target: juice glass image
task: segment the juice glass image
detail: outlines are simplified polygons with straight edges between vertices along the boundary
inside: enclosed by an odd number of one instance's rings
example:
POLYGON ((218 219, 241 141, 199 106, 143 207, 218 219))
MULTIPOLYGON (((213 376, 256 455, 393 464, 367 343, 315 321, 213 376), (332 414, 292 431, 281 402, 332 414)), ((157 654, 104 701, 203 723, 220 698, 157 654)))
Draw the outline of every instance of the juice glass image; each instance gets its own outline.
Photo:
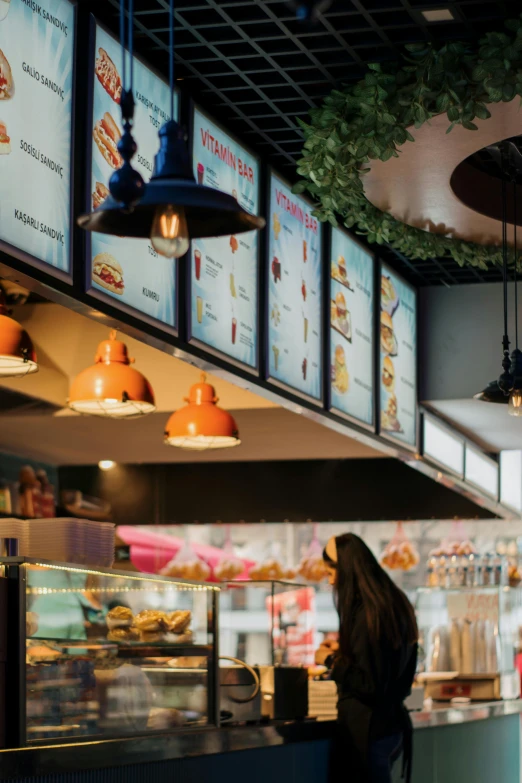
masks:
POLYGON ((203 310, 203 301, 202 297, 198 296, 197 297, 197 317, 198 323, 202 324, 203 310))
POLYGON ((202 163, 198 163, 197 168, 197 180, 199 185, 203 184, 204 178, 205 167, 202 163))
POLYGON ((280 351, 279 348, 275 345, 273 345, 272 348, 274 355, 275 369, 277 372, 278 368, 279 355, 280 351))
POLYGON ((194 252, 195 268, 195 274, 196 280, 200 280, 201 268, 201 253, 199 250, 195 250, 194 252))
POLYGON ((233 298, 237 298, 235 283, 234 273, 230 272, 230 291, 231 295, 233 298))
POLYGON ((307 261, 307 241, 305 238, 303 241, 303 262, 306 263, 307 261))
POLYGON ((237 319, 236 318, 232 318, 232 344, 235 344, 236 342, 237 321, 237 319))
POLYGON ((304 318, 304 342, 307 343, 308 329, 308 320, 305 316, 304 318))
POLYGON ((303 360, 302 365, 302 369, 303 379, 306 380, 307 372, 307 360, 306 356, 303 360))

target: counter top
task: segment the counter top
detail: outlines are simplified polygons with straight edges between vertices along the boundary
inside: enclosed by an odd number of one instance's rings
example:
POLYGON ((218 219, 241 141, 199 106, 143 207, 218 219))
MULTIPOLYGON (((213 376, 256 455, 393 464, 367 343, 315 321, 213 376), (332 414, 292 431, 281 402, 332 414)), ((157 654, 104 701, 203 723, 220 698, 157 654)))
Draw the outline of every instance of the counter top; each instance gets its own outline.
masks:
MULTIPOLYGON (((264 725, 199 729, 186 732, 112 740, 100 740, 70 744, 38 746, 16 750, 0 750, 0 780, 43 775, 165 761, 246 750, 274 747, 293 743, 326 740, 331 738, 335 725, 333 721, 309 721, 280 722, 264 725)), ((518 700, 468 704, 458 707, 450 705, 438 705, 429 710, 412 713, 412 720, 415 729, 446 726, 522 713, 522 699, 518 700)))

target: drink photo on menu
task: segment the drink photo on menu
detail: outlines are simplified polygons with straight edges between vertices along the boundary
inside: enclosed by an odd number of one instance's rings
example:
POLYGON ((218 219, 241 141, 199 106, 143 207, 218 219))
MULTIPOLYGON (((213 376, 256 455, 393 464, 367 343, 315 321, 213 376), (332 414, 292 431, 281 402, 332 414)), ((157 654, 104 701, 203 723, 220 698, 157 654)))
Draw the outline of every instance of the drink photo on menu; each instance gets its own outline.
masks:
MULTIPOLYGON (((289 185, 272 172, 270 190, 268 258, 268 336, 269 342, 268 359, 270 380, 287 387, 312 400, 319 401, 322 396, 321 380, 322 372, 321 302, 322 288, 321 255, 321 226, 311 213, 313 209, 306 200, 292 193, 289 185)), ((348 324, 348 314, 345 310, 343 325, 348 324)), ((349 337, 350 329, 347 325, 345 336, 349 337)))

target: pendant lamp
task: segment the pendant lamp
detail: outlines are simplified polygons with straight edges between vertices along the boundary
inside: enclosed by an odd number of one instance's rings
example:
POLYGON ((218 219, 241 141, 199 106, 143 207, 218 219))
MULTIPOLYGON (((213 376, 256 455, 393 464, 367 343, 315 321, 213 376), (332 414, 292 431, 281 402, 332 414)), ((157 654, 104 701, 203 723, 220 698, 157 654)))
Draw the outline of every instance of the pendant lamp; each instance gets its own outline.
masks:
POLYGON ((78 413, 118 419, 126 419, 145 415, 155 411, 154 393, 147 379, 137 370, 130 366, 135 360, 129 359, 126 344, 116 339, 116 332, 112 330, 109 340, 100 342, 95 358, 95 364, 81 372, 72 383, 68 402, 68 406, 78 413))
MULTIPOLYGON (((129 0, 129 47, 131 55, 131 83, 128 100, 121 99, 123 126, 129 125, 128 135, 124 133, 117 147, 124 161, 122 168, 112 175, 109 185, 110 195, 95 211, 79 217, 77 222, 84 230, 134 238, 150 238, 152 245, 160 255, 173 258, 182 256, 188 251, 190 239, 236 234, 265 227, 265 220, 249 213, 242 208, 233 196, 195 181, 182 130, 174 118, 174 2, 170 0, 170 38, 169 47, 170 61, 171 119, 164 124, 159 132, 160 148, 155 158, 154 170, 151 179, 144 187, 136 181, 130 162, 137 148, 130 131, 134 106, 132 95, 132 0, 129 0)), ((121 0, 121 15, 124 16, 124 0, 121 0)))
POLYGON ((19 377, 36 372, 38 368, 37 359, 31 338, 18 322, 10 317, 3 292, 0 291, 0 377, 19 377))
POLYGON ((475 399, 487 402, 508 405, 508 413, 513 416, 522 416, 522 353, 518 347, 518 293, 517 289, 518 267, 517 228, 518 215, 517 208, 517 193, 518 177, 516 160, 521 159, 517 147, 511 142, 504 142, 499 149, 493 151, 495 158, 499 164, 501 171, 502 218, 503 300, 504 333, 502 342, 503 346, 503 358, 502 363, 503 371, 498 380, 490 382, 486 388, 474 396, 475 399), (508 333, 508 255, 509 251, 507 229, 507 181, 508 177, 513 182, 514 239, 515 322, 515 338, 516 346, 510 356, 509 349, 510 343, 508 333))
POLYGON ((238 429, 235 421, 231 414, 217 406, 218 399, 214 387, 206 382, 206 375, 202 373, 201 382, 193 385, 190 390, 189 397, 184 399, 189 405, 178 410, 172 414, 167 424, 165 432, 165 444, 177 447, 195 450, 202 450, 233 447, 240 444, 238 429))

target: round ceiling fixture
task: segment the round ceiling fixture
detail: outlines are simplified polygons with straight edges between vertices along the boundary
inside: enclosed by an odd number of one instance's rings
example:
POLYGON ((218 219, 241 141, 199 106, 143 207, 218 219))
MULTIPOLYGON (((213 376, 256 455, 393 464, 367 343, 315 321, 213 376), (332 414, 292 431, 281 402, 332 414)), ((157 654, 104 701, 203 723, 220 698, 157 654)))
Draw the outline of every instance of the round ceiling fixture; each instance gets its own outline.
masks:
POLYGON ((190 390, 189 398, 184 400, 189 404, 172 414, 167 424, 165 432, 165 444, 181 448, 202 451, 202 450, 234 447, 240 444, 239 434, 236 422, 230 413, 217 406, 218 399, 214 387, 206 382, 206 375, 202 373, 201 382, 192 386, 190 390))
POLYGON ((0 290, 0 377, 21 377, 36 372, 38 368, 37 359, 31 338, 18 322, 9 316, 9 311, 6 306, 3 294, 0 290))
POLYGON ((132 418, 149 414, 155 410, 154 392, 148 380, 137 370, 130 366, 135 360, 129 359, 126 344, 116 339, 116 332, 112 330, 109 340, 100 342, 95 358, 95 364, 81 372, 72 383, 68 405, 73 410, 82 414, 121 419, 132 418))

